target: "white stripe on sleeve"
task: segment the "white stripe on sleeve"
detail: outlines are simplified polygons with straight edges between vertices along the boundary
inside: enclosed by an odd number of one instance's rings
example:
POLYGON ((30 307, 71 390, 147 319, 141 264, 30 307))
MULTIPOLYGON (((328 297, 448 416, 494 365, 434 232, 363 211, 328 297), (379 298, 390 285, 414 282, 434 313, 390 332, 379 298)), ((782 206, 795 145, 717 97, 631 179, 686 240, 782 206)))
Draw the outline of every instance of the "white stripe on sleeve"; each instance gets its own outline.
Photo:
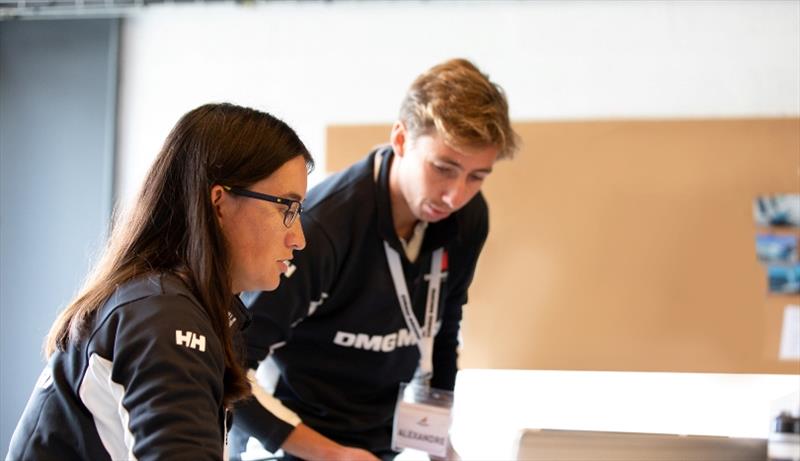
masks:
POLYGON ((269 370, 270 365, 274 367, 274 362, 269 358, 261 362, 259 369, 258 377, 253 369, 249 369, 247 375, 251 384, 252 393, 261 406, 280 419, 289 424, 296 426, 302 422, 301 418, 295 413, 286 407, 276 398, 272 395, 276 382, 265 382, 260 379, 265 377, 269 380, 278 376, 277 370, 269 370))
POLYGON ((122 404, 126 389, 121 385, 112 381, 111 376, 112 362, 94 353, 89 358, 87 369, 79 388, 79 397, 84 404, 91 413, 100 438, 111 459, 116 460, 137 460, 132 451, 135 440, 128 427, 129 419, 129 414, 122 404))

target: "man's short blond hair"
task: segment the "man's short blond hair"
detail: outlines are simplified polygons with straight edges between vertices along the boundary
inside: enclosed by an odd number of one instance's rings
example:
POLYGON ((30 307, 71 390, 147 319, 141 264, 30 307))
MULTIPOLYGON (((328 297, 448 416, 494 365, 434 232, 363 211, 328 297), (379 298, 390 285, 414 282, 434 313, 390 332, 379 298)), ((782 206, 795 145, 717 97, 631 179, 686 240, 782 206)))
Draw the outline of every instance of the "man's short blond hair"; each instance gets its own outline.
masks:
POLYGON ((492 146, 498 148, 498 159, 511 158, 518 147, 518 137, 511 127, 506 96, 500 86, 494 83, 473 64, 465 59, 452 59, 437 65, 417 77, 409 89, 402 103, 399 116, 412 138, 437 132, 450 147, 483 147, 492 146))

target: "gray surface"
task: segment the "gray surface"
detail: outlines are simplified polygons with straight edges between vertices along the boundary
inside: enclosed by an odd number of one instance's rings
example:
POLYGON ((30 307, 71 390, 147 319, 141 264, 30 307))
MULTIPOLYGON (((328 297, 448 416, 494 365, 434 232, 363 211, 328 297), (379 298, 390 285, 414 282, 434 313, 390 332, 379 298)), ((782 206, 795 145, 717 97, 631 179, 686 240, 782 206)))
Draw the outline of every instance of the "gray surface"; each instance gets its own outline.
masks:
POLYGON ((42 351, 43 340, 57 313, 79 288, 91 261, 99 250, 108 224, 112 194, 113 154, 116 98, 118 21, 113 19, 94 20, 26 21, 0 22, 0 453, 5 456, 11 435, 44 362, 42 351))
POLYGON ((661 434, 559 430, 524 430, 520 435, 516 453, 516 461, 723 461, 767 461, 767 441, 763 439, 661 434))

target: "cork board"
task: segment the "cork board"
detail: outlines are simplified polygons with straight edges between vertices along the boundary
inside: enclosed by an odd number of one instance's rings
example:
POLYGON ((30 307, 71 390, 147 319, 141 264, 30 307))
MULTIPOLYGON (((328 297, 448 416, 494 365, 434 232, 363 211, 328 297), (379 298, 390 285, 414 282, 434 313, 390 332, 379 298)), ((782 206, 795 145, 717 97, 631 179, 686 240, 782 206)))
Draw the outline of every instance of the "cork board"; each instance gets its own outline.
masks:
MULTIPOLYGON (((800 192, 800 118, 770 119, 662 120, 554 122, 525 122, 514 125, 525 145, 514 160, 499 162, 484 187, 491 214, 490 235, 476 272, 462 326, 461 368, 489 368, 762 373, 800 373, 800 362, 777 360, 783 306, 800 303, 796 295, 768 296, 765 269, 756 259, 752 200, 756 195, 800 192)), ((336 171, 362 157, 373 145, 388 141, 390 125, 328 127, 326 162, 330 171, 336 171)))

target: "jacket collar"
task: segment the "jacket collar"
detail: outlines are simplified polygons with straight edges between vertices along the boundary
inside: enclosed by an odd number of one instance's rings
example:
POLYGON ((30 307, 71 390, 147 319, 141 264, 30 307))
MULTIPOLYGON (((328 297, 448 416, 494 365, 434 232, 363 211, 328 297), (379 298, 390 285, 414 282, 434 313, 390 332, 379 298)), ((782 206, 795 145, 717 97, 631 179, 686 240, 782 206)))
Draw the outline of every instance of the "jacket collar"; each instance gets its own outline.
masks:
POLYGON ((241 331, 247 328, 252 319, 252 314, 244 305, 239 296, 234 296, 234 299, 232 303, 231 308, 228 313, 229 323, 230 328, 234 331, 241 331))

